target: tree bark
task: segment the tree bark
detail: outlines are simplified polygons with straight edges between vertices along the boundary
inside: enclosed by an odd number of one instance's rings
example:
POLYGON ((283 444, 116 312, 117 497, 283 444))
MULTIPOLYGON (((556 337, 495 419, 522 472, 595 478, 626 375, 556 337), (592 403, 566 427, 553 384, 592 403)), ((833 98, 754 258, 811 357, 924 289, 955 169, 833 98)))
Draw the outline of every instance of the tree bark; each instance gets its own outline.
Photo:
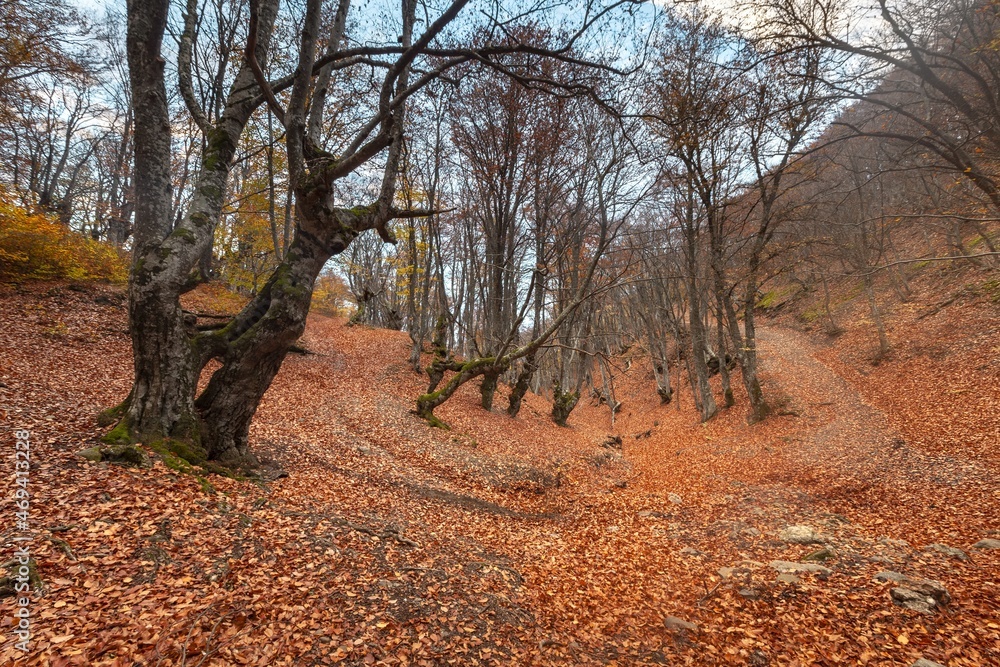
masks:
POLYGON ((213 376, 196 403, 205 427, 203 439, 208 457, 228 465, 253 466, 258 462, 249 450, 247 440, 250 423, 263 396, 275 377, 290 347, 301 335, 305 327, 315 280, 328 258, 348 245, 325 245, 307 234, 297 234, 284 261, 256 298, 227 329, 223 365, 213 376))
POLYGON ((551 412, 552 419, 557 425, 565 427, 569 416, 579 400, 580 396, 580 391, 562 391, 560 384, 557 380, 553 386, 553 404, 551 412))
MULTIPOLYGON (((240 136, 256 105, 252 72, 245 65, 236 76, 221 117, 207 135, 198 178, 187 212, 174 229, 171 222, 171 134, 161 49, 169 5, 166 0, 129 3, 127 45, 135 124, 135 183, 137 191, 135 245, 129 283, 129 308, 135 379, 122 420, 107 436, 109 440, 128 440, 155 443, 167 440, 186 440, 195 459, 207 454, 202 438, 204 431, 194 400, 199 373, 212 355, 204 343, 217 340, 215 335, 199 334, 181 310, 179 296, 198 283, 199 277, 191 273, 212 245, 215 226, 221 213, 227 180, 240 136)), ((259 58, 264 61, 277 8, 277 0, 271 0, 260 7, 259 58)))
POLYGON ((159 440, 172 437, 185 437, 197 430, 194 418, 193 395, 196 380, 195 359, 178 300, 180 287, 170 265, 165 262, 173 248, 160 249, 170 232, 171 180, 171 147, 170 118, 160 49, 169 7, 167 0, 157 0, 133 4, 128 18, 127 43, 130 79, 135 116, 135 187, 143 196, 137 198, 135 210, 136 221, 135 246, 128 290, 131 340, 133 347, 135 381, 122 422, 107 436, 113 440, 159 440))
POLYGON ((739 321, 736 310, 730 298, 724 296, 724 309, 732 342, 735 349, 735 357, 739 363, 743 385, 747 393, 750 406, 749 423, 755 423, 761 421, 771 413, 770 407, 766 402, 759 379, 756 331, 756 315, 757 270, 756 263, 752 258, 743 299, 744 325, 744 334, 740 333, 739 321))
POLYGON ((481 405, 484 410, 491 411, 494 397, 498 384, 499 376, 502 371, 498 369, 491 369, 483 372, 483 378, 480 389, 481 399, 481 405))
POLYGON ((518 415, 522 405, 523 399, 529 389, 532 378, 538 367, 535 361, 535 355, 531 353, 524 361, 514 386, 511 392, 507 411, 509 416, 513 418, 518 415))

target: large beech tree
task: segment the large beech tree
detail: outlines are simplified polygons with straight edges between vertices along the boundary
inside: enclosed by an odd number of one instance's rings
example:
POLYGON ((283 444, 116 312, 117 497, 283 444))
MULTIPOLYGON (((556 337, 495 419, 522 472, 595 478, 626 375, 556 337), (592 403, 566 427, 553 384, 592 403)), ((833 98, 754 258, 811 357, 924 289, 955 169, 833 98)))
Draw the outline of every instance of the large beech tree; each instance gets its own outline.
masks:
MULTIPOLYGON (((454 67, 471 62, 503 71, 502 56, 520 52, 587 65, 572 55, 582 36, 617 10, 641 3, 630 0, 583 6, 582 19, 557 48, 543 48, 515 39, 500 19, 471 31, 456 20, 471 0, 453 0, 435 16, 429 6, 421 12, 422 33, 415 34, 417 0, 402 0, 392 37, 381 43, 346 39, 350 0, 340 0, 332 12, 324 12, 323 0, 305 0, 293 72, 276 77, 271 38, 280 8, 278 0, 250 0, 245 52, 220 111, 201 108, 194 90, 192 71, 198 28, 198 0, 188 0, 177 53, 177 88, 191 117, 205 137, 200 168, 182 216, 172 209, 171 154, 171 115, 163 43, 170 7, 170 0, 128 0, 127 49, 135 127, 135 234, 129 286, 129 309, 135 378, 129 397, 111 413, 120 421, 108 436, 109 441, 159 444, 191 460, 212 459, 231 466, 252 467, 257 461, 246 445, 250 421, 291 345, 303 331, 316 278, 325 263, 366 230, 376 230, 384 241, 394 241, 388 226, 393 219, 426 215, 430 212, 396 208, 396 178, 402 153, 407 100, 454 67), (238 143, 254 111, 265 104, 284 128, 289 177, 296 204, 293 240, 265 285, 237 316, 220 328, 204 331, 181 308, 180 297, 208 278, 200 260, 210 252, 238 143), (355 122, 346 141, 331 151, 322 146, 326 103, 335 79, 334 72, 367 71, 376 91, 367 116, 355 122), (375 165, 382 171, 366 201, 343 202, 343 179, 371 177, 375 165), (220 361, 203 392, 197 392, 200 373, 212 359, 220 361), (453 46, 462 30, 474 36, 476 45, 453 46)), ((561 86, 567 83, 517 75, 523 85, 561 86)))

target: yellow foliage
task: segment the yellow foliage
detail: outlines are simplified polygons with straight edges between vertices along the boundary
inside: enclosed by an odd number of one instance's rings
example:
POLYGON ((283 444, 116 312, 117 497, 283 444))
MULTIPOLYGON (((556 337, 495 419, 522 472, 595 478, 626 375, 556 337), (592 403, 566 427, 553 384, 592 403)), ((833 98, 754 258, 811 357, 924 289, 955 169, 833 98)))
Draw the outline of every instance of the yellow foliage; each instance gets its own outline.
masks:
POLYGON ((319 276, 316 281, 311 302, 311 310, 324 314, 341 317, 348 316, 351 299, 347 285, 341 277, 335 274, 327 273, 319 276))
POLYGON ((0 191, 0 280, 38 279, 103 280, 120 283, 126 281, 128 269, 127 260, 117 249, 84 236, 43 214, 29 212, 12 202, 6 194, 0 191))
MULTIPOLYGON (((219 268, 220 276, 233 289, 255 295, 266 282, 267 278, 279 263, 272 238, 267 198, 261 185, 260 192, 244 197, 216 229, 215 240, 221 262, 219 268)), ((245 181, 243 187, 251 189, 260 185, 253 181, 245 181)))

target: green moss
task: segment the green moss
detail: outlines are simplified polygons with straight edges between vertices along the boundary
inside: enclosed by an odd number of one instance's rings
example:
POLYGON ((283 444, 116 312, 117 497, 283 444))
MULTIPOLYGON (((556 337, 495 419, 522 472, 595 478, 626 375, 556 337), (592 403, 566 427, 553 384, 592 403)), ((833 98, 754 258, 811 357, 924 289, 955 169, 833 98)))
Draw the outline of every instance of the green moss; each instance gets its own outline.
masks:
POLYGON ((188 414, 181 417, 174 426, 171 433, 171 437, 176 440, 187 441, 194 443, 200 447, 201 441, 201 426, 195 415, 188 414))
POLYGON ((761 296, 756 305, 757 308, 763 310, 780 307, 786 303, 803 289, 796 284, 787 286, 776 288, 767 292, 761 296))
POLYGON ((173 455, 169 453, 160 453, 161 459, 166 467, 172 470, 186 474, 194 474, 195 469, 191 466, 183 459, 173 455))
POLYGON ((92 462, 108 462, 133 467, 145 468, 151 465, 149 458, 141 448, 131 443, 119 443, 88 448, 79 452, 78 455, 92 462))
POLYGON ((200 485, 202 492, 208 495, 215 495, 217 492, 214 486, 206 479, 204 477, 198 476, 197 479, 200 485))
POLYGON ((129 406, 129 398, 122 402, 122 403, 102 411, 97 415, 97 422, 99 426, 106 427, 122 420, 129 406))
POLYGON ((122 419, 115 427, 102 438, 102 441, 108 444, 126 444, 132 441, 129 429, 126 420, 122 419))
POLYGON ((373 204, 372 205, 360 206, 356 206, 348 209, 351 214, 358 217, 362 217, 373 213, 377 207, 377 205, 373 204))
POLYGON ((834 300, 831 305, 835 306, 852 301, 861 295, 864 290, 864 286, 863 282, 859 281, 852 286, 844 295, 834 300))
POLYGON ((190 220, 195 226, 200 228, 212 224, 212 219, 209 215, 202 213, 195 213, 190 216, 190 220))
POLYGON ((431 427, 440 429, 450 431, 451 427, 446 422, 435 416, 432 412, 428 412, 422 415, 422 416, 428 423, 431 427))
POLYGON ((171 233, 171 237, 180 239, 190 244, 194 244, 197 240, 196 234, 190 230, 183 227, 178 227, 171 233))
POLYGON ((311 289, 306 283, 296 283, 291 271, 291 265, 288 263, 284 263, 276 269, 270 285, 264 289, 271 290, 276 289, 285 294, 294 298, 309 296, 311 289))
MULTIPOLYGON (((968 249, 975 249, 984 243, 986 239, 981 235, 977 235, 976 237, 968 242, 968 249)), ((996 240, 995 235, 993 234, 988 234, 988 238, 992 241, 996 240)))
POLYGON ((207 455, 205 451, 199 444, 182 440, 169 438, 150 442, 148 445, 151 449, 162 456, 166 460, 168 456, 182 460, 185 464, 197 466, 205 462, 207 455))
POLYGON ((203 157, 202 164, 204 169, 210 171, 229 168, 221 158, 225 154, 232 154, 234 148, 229 136, 222 128, 215 128, 207 137, 208 142, 203 157))
POLYGON ((771 290, 764 294, 758 301, 756 305, 757 309, 765 309, 771 307, 777 298, 777 290, 771 290))
MULTIPOLYGON (((22 565, 19 559, 12 559, 0 565, 0 598, 27 594, 17 590, 17 584, 21 582, 22 565)), ((44 587, 44 582, 39 573, 37 563, 33 558, 29 558, 26 566, 28 573, 28 583, 31 591, 36 591, 44 587)))
POLYGON ((249 478, 215 462, 211 461, 204 461, 201 465, 202 469, 207 472, 239 481, 247 481, 249 478))
POLYGON ((994 303, 1000 303, 1000 278, 988 280, 983 283, 980 288, 981 292, 994 303))
POLYGON ((78 455, 85 459, 96 463, 101 462, 103 457, 99 447, 91 447, 77 452, 78 455))
POLYGON ((120 444, 102 448, 101 449, 102 460, 127 466, 138 467, 149 467, 151 464, 148 457, 144 451, 137 446, 132 444, 120 444))
POLYGON ((163 458, 168 466, 173 467, 168 459, 179 459, 185 466, 200 465, 207 459, 207 451, 201 446, 198 420, 192 416, 180 419, 173 430, 173 437, 165 438, 151 437, 147 434, 137 434, 132 431, 125 416, 129 401, 127 398, 123 403, 101 413, 98 419, 111 420, 119 418, 117 425, 101 439, 107 445, 121 446, 141 442, 163 458))
POLYGON ((822 307, 817 305, 802 312, 799 316, 800 320, 806 323, 811 323, 818 319, 823 315, 824 311, 822 307))
POLYGON ((431 426, 451 430, 447 424, 433 415, 433 404, 446 394, 454 392, 463 383, 482 373, 482 369, 496 364, 496 357, 486 357, 471 360, 462 365, 448 383, 439 390, 421 395, 417 399, 417 414, 427 421, 431 426))

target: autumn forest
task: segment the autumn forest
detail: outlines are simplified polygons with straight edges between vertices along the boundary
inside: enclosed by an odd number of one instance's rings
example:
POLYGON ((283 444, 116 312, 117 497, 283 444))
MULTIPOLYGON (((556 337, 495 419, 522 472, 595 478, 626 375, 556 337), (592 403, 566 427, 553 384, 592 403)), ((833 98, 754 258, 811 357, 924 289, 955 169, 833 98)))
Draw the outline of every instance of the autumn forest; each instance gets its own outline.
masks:
POLYGON ((1000 667, 1000 5, 994 0, 654 0, 0 0, 0 415, 4 488, 0 497, 0 665, 211 666, 238 665, 654 665, 1000 667))

